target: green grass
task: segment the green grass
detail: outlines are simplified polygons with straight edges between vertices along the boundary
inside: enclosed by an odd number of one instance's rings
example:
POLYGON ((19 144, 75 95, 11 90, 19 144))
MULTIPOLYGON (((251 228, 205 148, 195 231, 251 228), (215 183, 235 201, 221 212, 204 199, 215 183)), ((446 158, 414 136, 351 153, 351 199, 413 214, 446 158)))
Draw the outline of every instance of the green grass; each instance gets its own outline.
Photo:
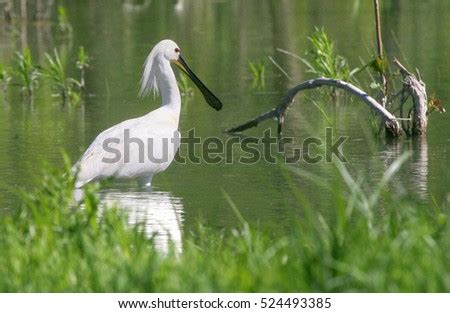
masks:
POLYGON ((60 58, 57 50, 55 49, 53 55, 45 54, 47 63, 42 72, 45 77, 51 82, 53 88, 56 92, 53 96, 60 96, 63 102, 75 103, 79 102, 80 98, 80 94, 77 90, 81 88, 81 83, 75 79, 66 76, 65 70, 60 58))
POLYGON ((281 49, 277 50, 291 56, 301 61, 307 68, 307 72, 311 73, 318 77, 324 77, 347 81, 353 81, 354 75, 360 70, 357 68, 351 69, 346 58, 340 55, 335 52, 334 45, 323 28, 321 29, 316 28, 316 31, 311 35, 307 37, 310 44, 310 48, 306 53, 307 59, 288 51, 281 49))
POLYGON ((450 237, 449 216, 445 208, 439 207, 423 210, 404 200, 395 200, 385 188, 406 157, 405 155, 388 169, 378 185, 369 194, 362 192, 361 180, 354 180, 344 166, 336 165, 341 178, 331 185, 315 175, 294 169, 284 172, 287 178, 298 175, 329 190, 335 197, 335 210, 325 216, 308 203, 304 194, 291 185, 304 209, 302 216, 298 216, 284 235, 249 226, 225 191, 224 195, 238 218, 236 229, 220 232, 202 225, 183 236, 183 252, 177 256, 175 249, 165 254, 157 251, 151 241, 144 236, 141 225, 129 226, 123 212, 114 208, 103 211, 99 218, 99 203, 93 187, 86 189, 85 210, 70 203, 74 180, 70 175, 57 172, 47 174, 38 190, 33 193, 24 193, 22 206, 4 215, 0 223, 0 292, 29 291, 120 291, 124 292, 139 291, 155 292, 172 291, 307 291, 336 292, 340 291, 415 292, 450 291, 450 237))
POLYGON ((9 73, 6 69, 4 65, 0 63, 0 89, 3 93, 5 95, 7 91, 7 89, 11 81, 11 77, 9 73))
POLYGON ((80 46, 78 52, 77 58, 76 65, 80 72, 80 77, 79 86, 82 91, 85 89, 85 72, 90 66, 90 58, 86 52, 83 46, 80 46))
POLYGON ((40 74, 39 68, 34 64, 30 51, 27 47, 21 52, 16 52, 16 66, 14 70, 15 77, 17 78, 17 84, 21 86, 23 91, 25 95, 29 98, 33 97, 34 92, 37 87, 40 74))
POLYGON ((22 91, 27 98, 32 99, 40 82, 44 78, 46 82, 49 82, 54 92, 53 96, 59 97, 63 103, 70 103, 75 104, 79 102, 85 90, 85 73, 90 65, 90 59, 82 46, 78 51, 76 66, 80 72, 80 82, 76 79, 67 76, 64 65, 57 50, 55 48, 52 54, 45 54, 45 64, 34 64, 29 48, 25 48, 22 52, 18 51, 15 53, 16 57, 16 61, 14 66, 11 71, 7 71, 4 65, 0 63, 0 87, 5 95, 7 87, 16 85, 20 86, 22 91))
POLYGON ((68 37, 72 37, 73 29, 70 23, 66 9, 62 6, 58 6, 57 12, 58 28, 60 34, 68 37))

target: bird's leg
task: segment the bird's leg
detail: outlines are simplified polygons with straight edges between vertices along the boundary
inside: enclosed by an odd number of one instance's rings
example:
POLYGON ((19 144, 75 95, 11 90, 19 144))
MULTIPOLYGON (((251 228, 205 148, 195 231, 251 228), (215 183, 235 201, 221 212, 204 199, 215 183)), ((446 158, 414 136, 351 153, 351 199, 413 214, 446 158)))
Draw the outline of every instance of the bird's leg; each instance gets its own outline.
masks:
POLYGON ((144 188, 148 188, 152 186, 152 179, 153 175, 146 175, 148 176, 143 176, 139 178, 139 186, 144 188))

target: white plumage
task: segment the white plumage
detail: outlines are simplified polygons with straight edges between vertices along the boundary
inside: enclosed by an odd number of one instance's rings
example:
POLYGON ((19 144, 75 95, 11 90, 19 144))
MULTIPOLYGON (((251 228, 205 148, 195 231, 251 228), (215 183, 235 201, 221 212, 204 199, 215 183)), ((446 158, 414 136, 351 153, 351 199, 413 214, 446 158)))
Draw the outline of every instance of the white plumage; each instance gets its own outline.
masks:
POLYGON ((189 68, 181 56, 179 47, 171 40, 163 40, 154 47, 147 58, 141 82, 140 96, 144 96, 151 92, 161 93, 162 102, 161 107, 143 116, 125 121, 113 126, 99 134, 76 164, 73 169, 77 176, 76 189, 87 183, 109 177, 124 178, 139 178, 141 185, 150 186, 153 175, 165 170, 171 163, 179 146, 179 134, 178 130, 181 102, 181 98, 174 73, 170 64, 175 64, 190 77, 200 90, 208 104, 217 110, 221 110, 222 104, 189 68))

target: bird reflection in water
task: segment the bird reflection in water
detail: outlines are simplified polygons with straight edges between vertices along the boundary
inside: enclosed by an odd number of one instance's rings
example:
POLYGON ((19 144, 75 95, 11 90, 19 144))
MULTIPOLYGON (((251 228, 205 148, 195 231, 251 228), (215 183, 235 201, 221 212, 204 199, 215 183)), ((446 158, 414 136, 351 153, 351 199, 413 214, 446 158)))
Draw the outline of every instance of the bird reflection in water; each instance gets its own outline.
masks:
POLYGON ((124 191, 117 189, 109 189, 107 190, 100 190, 99 195, 102 206, 107 207, 115 206, 127 212, 130 226, 141 222, 145 227, 145 233, 148 238, 153 238, 156 248, 162 252, 167 253, 171 242, 178 253, 182 251, 182 242, 183 206, 181 199, 173 196, 168 192, 162 191, 134 190, 128 190, 124 191))

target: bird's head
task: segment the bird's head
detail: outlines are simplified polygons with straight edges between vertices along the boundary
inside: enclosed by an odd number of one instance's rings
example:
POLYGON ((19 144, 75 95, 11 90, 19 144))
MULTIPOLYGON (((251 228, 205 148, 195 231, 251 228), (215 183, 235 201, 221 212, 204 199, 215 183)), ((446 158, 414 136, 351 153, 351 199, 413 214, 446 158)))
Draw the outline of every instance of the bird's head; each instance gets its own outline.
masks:
POLYGON ((222 109, 222 103, 203 83, 189 67, 181 54, 181 50, 175 42, 169 39, 161 41, 153 48, 148 57, 146 62, 143 76, 141 82, 141 88, 140 95, 143 96, 147 94, 150 90, 157 92, 158 91, 156 76, 156 70, 153 66, 155 58, 161 57, 175 65, 179 68, 192 80, 202 93, 205 100, 210 106, 217 110, 222 109))

